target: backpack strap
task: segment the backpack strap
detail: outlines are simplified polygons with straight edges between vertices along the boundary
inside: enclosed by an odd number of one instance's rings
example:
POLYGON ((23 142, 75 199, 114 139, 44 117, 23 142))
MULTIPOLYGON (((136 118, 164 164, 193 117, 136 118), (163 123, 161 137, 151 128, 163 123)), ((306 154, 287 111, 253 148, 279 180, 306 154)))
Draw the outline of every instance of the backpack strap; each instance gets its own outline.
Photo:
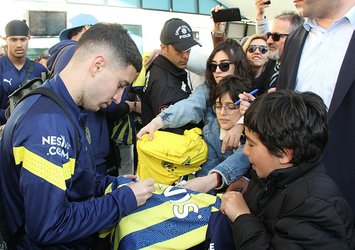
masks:
POLYGON ((79 140, 79 135, 77 127, 66 105, 61 98, 57 95, 55 91, 50 88, 44 87, 42 87, 42 86, 32 90, 21 98, 18 102, 19 103, 20 102, 28 96, 38 94, 43 95, 49 98, 57 104, 64 112, 74 129, 75 136, 76 154, 77 156, 79 153, 79 149, 80 145, 79 140))
POLYGON ((32 90, 42 85, 43 82, 41 78, 37 77, 30 80, 25 83, 20 85, 15 91, 8 96, 9 108, 9 112, 11 113, 21 98, 31 91, 32 90))
POLYGON ((26 83, 29 77, 33 70, 35 63, 32 59, 31 61, 30 59, 29 66, 26 71, 26 74, 23 80, 19 86, 20 87, 26 83))
POLYGON ((64 52, 68 50, 68 49, 73 47, 77 45, 71 44, 70 44, 66 46, 61 49, 55 58, 50 71, 48 75, 48 79, 50 79, 54 76, 55 68, 59 59, 64 52))

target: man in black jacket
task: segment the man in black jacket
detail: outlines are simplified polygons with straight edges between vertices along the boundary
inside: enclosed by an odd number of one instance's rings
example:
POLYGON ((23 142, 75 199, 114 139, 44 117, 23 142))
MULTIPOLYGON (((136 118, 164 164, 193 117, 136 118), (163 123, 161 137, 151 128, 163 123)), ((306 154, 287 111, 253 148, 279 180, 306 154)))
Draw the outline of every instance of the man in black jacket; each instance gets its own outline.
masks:
POLYGON ((354 69, 355 61, 355 0, 336 0, 332 1, 324 0, 315 0, 310 3, 306 1, 295 1, 295 5, 302 16, 308 17, 305 24, 288 37, 285 47, 278 80, 277 89, 287 88, 302 91, 313 91, 321 96, 328 108, 329 141, 325 149, 323 160, 329 174, 335 181, 350 204, 354 214, 355 212, 355 131, 355 73, 354 69))
MULTIPOLYGON (((177 18, 173 18, 166 21, 162 29, 160 37, 161 43, 161 53, 151 64, 147 70, 146 83, 141 97, 143 125, 146 125, 162 111, 170 105, 188 97, 193 89, 187 72, 185 69, 189 59, 191 47, 201 44, 194 40, 191 27, 183 20, 177 18)), ((182 134, 185 129, 196 127, 196 124, 189 126, 189 124, 181 128, 171 129, 168 131, 182 134)))

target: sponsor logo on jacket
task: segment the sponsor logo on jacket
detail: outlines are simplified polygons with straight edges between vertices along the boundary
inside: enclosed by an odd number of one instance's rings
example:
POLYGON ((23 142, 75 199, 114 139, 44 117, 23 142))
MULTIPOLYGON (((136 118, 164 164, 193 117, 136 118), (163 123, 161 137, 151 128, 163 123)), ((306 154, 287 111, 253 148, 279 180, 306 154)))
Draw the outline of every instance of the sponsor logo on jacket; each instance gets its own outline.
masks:
POLYGON ((69 143, 63 135, 59 135, 61 136, 52 136, 42 137, 42 145, 47 145, 49 146, 48 150, 47 155, 57 155, 66 159, 69 159, 69 151, 71 147, 70 143, 69 143))

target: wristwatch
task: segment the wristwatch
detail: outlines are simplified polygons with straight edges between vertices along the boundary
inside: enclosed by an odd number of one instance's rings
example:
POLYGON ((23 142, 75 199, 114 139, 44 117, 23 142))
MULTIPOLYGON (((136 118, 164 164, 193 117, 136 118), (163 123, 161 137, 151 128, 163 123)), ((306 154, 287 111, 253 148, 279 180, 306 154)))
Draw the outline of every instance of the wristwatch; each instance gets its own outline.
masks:
POLYGON ((217 32, 212 32, 212 36, 217 37, 223 37, 225 33, 224 31, 215 31, 217 32))

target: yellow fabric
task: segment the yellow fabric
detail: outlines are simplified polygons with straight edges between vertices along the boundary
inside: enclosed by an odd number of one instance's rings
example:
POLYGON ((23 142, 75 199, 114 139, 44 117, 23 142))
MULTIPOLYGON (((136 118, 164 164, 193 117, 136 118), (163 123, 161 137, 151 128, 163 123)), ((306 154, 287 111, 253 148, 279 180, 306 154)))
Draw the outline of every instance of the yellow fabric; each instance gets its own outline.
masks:
POLYGON ((143 67, 142 68, 138 76, 134 82, 132 84, 133 89, 135 87, 143 87, 145 85, 146 69, 147 68, 143 67))
POLYGON ((202 131, 198 128, 194 128, 190 130, 185 130, 184 135, 177 134, 163 131, 156 131, 154 134, 154 138, 151 142, 148 138, 148 135, 144 135, 141 139, 137 141, 138 163, 137 173, 140 179, 144 180, 153 177, 157 183, 167 184, 170 185, 184 176, 194 172, 200 169, 200 165, 206 161, 208 152, 207 146, 201 136, 202 131))
POLYGON ((65 181, 71 177, 74 173, 75 165, 75 159, 71 159, 66 163, 62 166, 58 166, 49 161, 42 157, 26 149, 26 148, 22 146, 20 147, 14 147, 13 150, 15 162, 18 166, 22 161, 22 167, 26 169, 33 174, 41 178, 63 190, 67 190, 66 189, 65 181))
MULTIPOLYGON (((134 82, 132 84, 133 90, 136 87, 144 87, 145 83, 146 73, 146 68, 147 67, 143 66, 138 76, 134 82)), ((151 56, 152 52, 145 52, 142 57, 143 61, 143 65, 145 63, 147 59, 151 56)))

